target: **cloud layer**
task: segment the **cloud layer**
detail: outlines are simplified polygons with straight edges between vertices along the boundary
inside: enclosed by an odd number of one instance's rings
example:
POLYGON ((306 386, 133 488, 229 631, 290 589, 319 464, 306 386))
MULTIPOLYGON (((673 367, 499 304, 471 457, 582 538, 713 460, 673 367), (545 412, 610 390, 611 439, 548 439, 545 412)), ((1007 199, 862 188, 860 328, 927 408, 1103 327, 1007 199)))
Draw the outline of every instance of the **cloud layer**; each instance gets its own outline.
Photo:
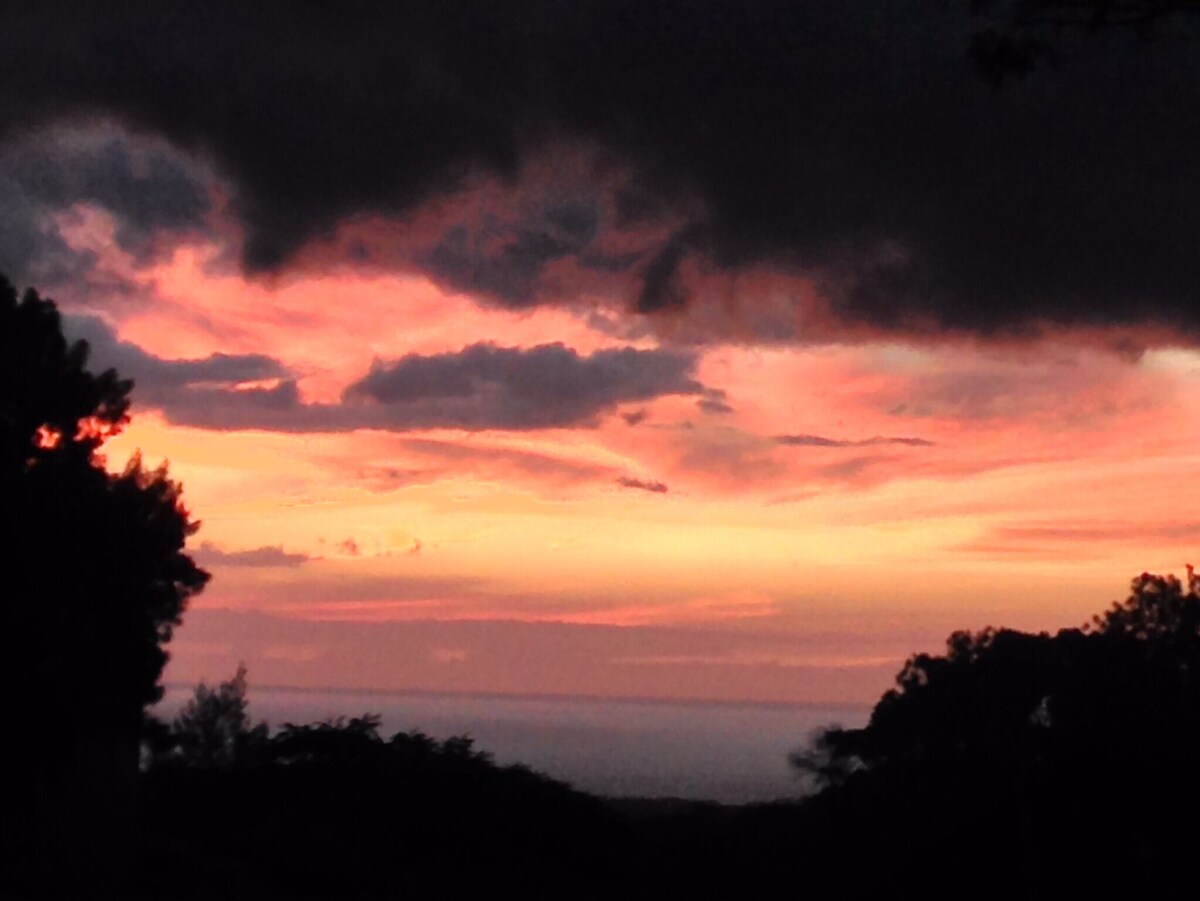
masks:
POLYGON ((523 429, 577 426, 592 423, 622 403, 636 403, 671 394, 687 395, 704 394, 705 388, 691 376, 696 363, 692 354, 663 350, 605 349, 586 357, 559 343, 524 349, 478 343, 455 353, 426 356, 411 354, 389 363, 376 362, 365 377, 345 391, 346 401, 371 401, 393 425, 402 428, 444 427, 474 429, 489 428, 523 429))
POLYGON ((351 431, 358 428, 403 431, 424 429, 515 430, 592 427, 624 403, 639 403, 670 395, 717 395, 693 377, 697 358, 691 353, 671 350, 603 349, 586 356, 559 343, 520 349, 479 342, 456 352, 429 355, 409 354, 389 362, 377 360, 366 375, 348 385, 339 404, 305 403, 293 374, 280 362, 265 355, 216 353, 199 360, 165 360, 119 339, 100 318, 85 316, 67 317, 66 330, 71 338, 88 340, 96 368, 114 368, 137 383, 137 401, 161 408, 172 422, 220 430, 253 429, 299 432, 351 431))
POLYGON ((917 447, 925 447, 932 446, 933 442, 924 439, 912 437, 896 437, 874 436, 870 438, 856 440, 836 439, 818 435, 798 434, 786 434, 775 436, 776 443, 786 446, 832 448, 852 448, 893 445, 917 447))
POLYGON ((88 252, 70 247, 55 218, 82 203, 105 210, 114 220, 113 238, 118 247, 142 263, 150 262, 161 247, 183 237, 208 234, 211 202, 201 169, 181 153, 152 140, 138 140, 111 127, 61 127, 20 134, 0 146, 0 270, 17 283, 37 284, 42 290, 85 275, 96 262, 88 252))
MULTIPOLYGON (((988 334, 1026 329, 1040 322, 1122 326, 1150 322, 1194 334, 1200 224, 1200 60, 1195 22, 1165 18, 1153 43, 1121 29, 1050 34, 1058 62, 998 88, 977 77, 969 51, 978 24, 965 4, 788 2, 649 4, 636 0, 504 4, 467 0, 448 4, 355 4, 326 9, 273 2, 182 7, 164 16, 159 3, 133 2, 111 11, 71 2, 49 2, 10 10, 0 47, 0 138, 61 118, 106 115, 209 159, 232 188, 232 207, 245 230, 244 261, 251 270, 275 270, 349 220, 375 216, 403 219, 480 183, 511 187, 554 180, 534 163, 580 147, 581 196, 496 212, 485 199, 450 211, 398 255, 437 278, 513 306, 575 297, 596 273, 622 273, 638 280, 626 296, 643 312, 691 304, 705 277, 765 266, 815 282, 836 318, 900 331, 965 330, 988 334)), ((87 197, 126 208, 128 241, 155 222, 120 186, 142 178, 111 158, 102 177, 41 191, 53 203, 87 197)), ((167 172, 152 172, 171 226, 194 219, 202 201, 167 172)))

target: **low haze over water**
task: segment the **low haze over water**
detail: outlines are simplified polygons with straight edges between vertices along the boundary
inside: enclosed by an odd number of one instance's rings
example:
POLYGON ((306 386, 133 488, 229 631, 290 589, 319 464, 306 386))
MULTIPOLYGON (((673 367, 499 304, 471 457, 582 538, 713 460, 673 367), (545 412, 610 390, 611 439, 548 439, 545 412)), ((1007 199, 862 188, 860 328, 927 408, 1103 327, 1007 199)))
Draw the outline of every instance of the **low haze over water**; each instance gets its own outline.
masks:
MULTIPOLYGON (((368 712, 382 715, 382 735, 416 728, 438 739, 469 733, 478 748, 491 752, 500 763, 521 763, 587 791, 608 796, 676 797, 737 803, 772 800, 802 794, 805 785, 788 769, 787 753, 805 742, 813 731, 830 724, 864 725, 870 713, 867 706, 727 704, 630 700, 318 691, 251 686, 249 711, 254 720, 265 719, 274 729, 286 722, 306 723, 340 715, 355 716, 368 712)), ((191 695, 192 686, 171 685, 156 712, 170 718, 191 695)))

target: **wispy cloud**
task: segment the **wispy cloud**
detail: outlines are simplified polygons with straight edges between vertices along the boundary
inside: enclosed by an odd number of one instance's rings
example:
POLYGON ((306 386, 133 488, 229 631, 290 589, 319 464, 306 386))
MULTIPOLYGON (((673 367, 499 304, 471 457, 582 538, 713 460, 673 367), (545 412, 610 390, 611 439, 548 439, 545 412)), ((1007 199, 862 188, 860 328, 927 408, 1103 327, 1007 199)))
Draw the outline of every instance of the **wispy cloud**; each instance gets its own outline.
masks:
POLYGON ((617 479, 616 482, 621 487, 641 490, 653 493, 668 493, 668 487, 665 483, 658 481, 643 480, 631 477, 623 476, 617 479))
POLYGON ((774 436, 775 443, 786 446, 833 448, 855 448, 892 445, 916 447, 934 447, 934 442, 925 439, 913 437, 896 437, 874 436, 869 438, 856 440, 844 439, 836 439, 818 435, 804 434, 783 434, 774 436))
POLYGON ((306 554, 285 552, 281 546, 265 546, 244 550, 224 550, 209 542, 205 542, 192 555, 200 565, 216 567, 295 568, 303 565, 313 558, 306 554))

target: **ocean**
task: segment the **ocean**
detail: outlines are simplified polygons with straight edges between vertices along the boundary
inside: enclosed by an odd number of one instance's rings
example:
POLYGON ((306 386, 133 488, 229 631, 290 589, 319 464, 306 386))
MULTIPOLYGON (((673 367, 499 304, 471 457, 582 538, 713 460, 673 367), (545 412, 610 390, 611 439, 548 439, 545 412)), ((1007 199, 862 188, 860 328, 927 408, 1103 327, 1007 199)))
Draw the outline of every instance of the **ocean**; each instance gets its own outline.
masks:
MULTIPOLYGON (((852 727, 866 724, 870 706, 763 704, 525 696, 320 690, 253 685, 249 691, 249 712, 254 721, 266 720, 273 730, 286 722, 307 723, 338 716, 381 715, 383 735, 416 729, 438 739, 467 734, 500 764, 521 763, 585 791, 611 797, 667 797, 737 804, 790 798, 805 794, 806 784, 788 767, 787 753, 805 745, 815 730, 835 724, 852 727)), ((154 713, 168 719, 191 697, 193 686, 170 685, 154 713)))

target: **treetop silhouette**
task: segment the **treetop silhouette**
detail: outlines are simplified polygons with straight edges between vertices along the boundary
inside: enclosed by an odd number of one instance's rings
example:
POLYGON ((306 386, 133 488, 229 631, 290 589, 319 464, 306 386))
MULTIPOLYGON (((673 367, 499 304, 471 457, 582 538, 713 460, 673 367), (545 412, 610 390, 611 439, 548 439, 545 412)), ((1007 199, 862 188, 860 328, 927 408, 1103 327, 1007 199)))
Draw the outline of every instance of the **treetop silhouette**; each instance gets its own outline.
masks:
POLYGON ((2 516, 13 538, 0 553, 11 594, 3 614, 10 628, 33 639, 22 646, 29 657, 20 671, 22 681, 34 678, 34 688, 51 689, 46 700, 119 718, 127 727, 139 723, 143 706, 161 696, 157 681, 167 657, 163 649, 189 600, 209 579, 183 551, 187 539, 198 528, 181 502, 180 486, 169 478, 166 466, 148 471, 136 455, 119 475, 109 474, 97 452, 107 438, 119 433, 128 420, 130 383, 111 370, 96 374, 87 369, 87 342, 67 343, 56 306, 29 289, 19 301, 15 289, 0 276, 0 493, 4 499, 2 516), (104 690, 86 691, 83 683, 101 681, 104 690))
POLYGON ((944 653, 911 656, 862 729, 831 728, 790 759, 795 767, 816 777, 823 790, 808 800, 809 854, 837 868, 866 857, 880 876, 866 879, 851 897, 961 897, 967 884, 971 898, 1080 897, 1109 893, 1164 897, 1176 889, 1180 862, 1190 859, 1198 835, 1191 812, 1200 804, 1195 765, 1200 756, 1200 581, 1190 569, 1187 580, 1145 573, 1133 578, 1129 595, 1083 626, 1038 634, 995 628, 951 634, 944 653), (1103 863, 1097 866, 1096 850, 1106 848, 1103 863))
POLYGON ((0 839, 22 868, 31 860, 30 843, 50 855, 56 842, 79 840, 84 821, 102 820, 127 802, 116 796, 136 778, 144 707, 161 696, 159 680, 167 658, 165 647, 189 600, 209 578, 184 552, 186 540, 197 528, 182 503, 180 486, 169 478, 166 465, 148 471, 136 455, 120 474, 109 473, 97 451, 128 422, 131 384, 111 369, 98 374, 88 370, 88 344, 66 341, 56 305, 29 289, 19 298, 13 286, 0 275, 0 535, 0 574, 4 581, 0 631, 9 640, 0 668, 6 685, 15 686, 12 715, 26 732, 14 745, 20 761, 9 773, 10 799, 0 817, 0 839))
POLYGON ((14 467, 67 453, 90 456, 108 436, 117 434, 127 421, 132 381, 120 379, 112 368, 97 375, 87 370, 88 344, 82 340, 69 345, 62 332, 60 316, 52 301, 44 300, 30 288, 19 301, 15 288, 0 273, 0 452, 5 477, 11 477, 14 467))
POLYGON ((813 748, 793 755, 792 764, 831 783, 841 783, 860 771, 955 763, 1023 770, 1071 761, 1076 767, 1091 766, 1101 759, 1161 766, 1200 751, 1200 580, 1190 567, 1186 586, 1175 577, 1144 573, 1132 580, 1129 596, 1081 628, 1062 629, 1055 635, 992 628, 951 634, 944 655, 915 654, 898 673, 895 687, 883 695, 864 729, 830 729, 819 736, 813 748))
POLYGON ((213 688, 202 682, 196 688, 192 697, 171 723, 165 740, 173 746, 180 759, 191 766, 208 767, 231 766, 246 756, 248 746, 265 741, 268 731, 265 722, 251 728, 247 710, 247 668, 241 663, 234 677, 213 688))

